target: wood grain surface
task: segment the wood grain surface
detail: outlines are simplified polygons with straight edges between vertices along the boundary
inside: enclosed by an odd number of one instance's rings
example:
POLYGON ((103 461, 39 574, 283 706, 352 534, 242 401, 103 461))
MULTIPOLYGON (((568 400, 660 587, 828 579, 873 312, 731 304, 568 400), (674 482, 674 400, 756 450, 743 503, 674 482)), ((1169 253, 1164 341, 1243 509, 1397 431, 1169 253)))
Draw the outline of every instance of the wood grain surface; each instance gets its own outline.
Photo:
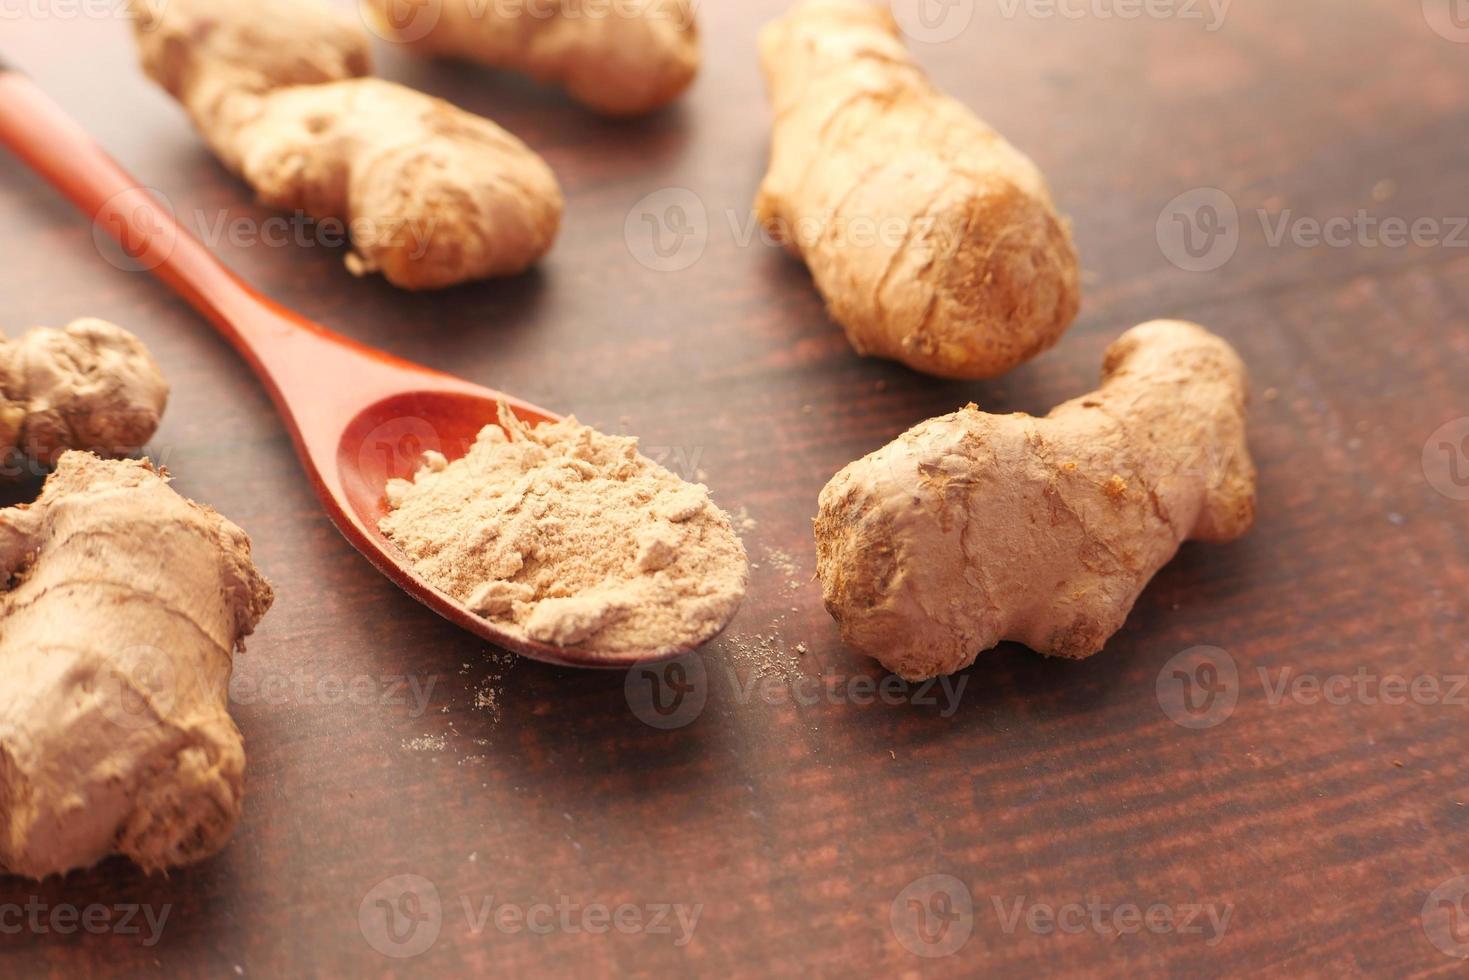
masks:
POLYGON ((533 274, 421 296, 348 276, 339 247, 255 241, 271 216, 208 155, 176 107, 137 71, 126 23, 81 4, 0 1, 0 51, 28 71, 244 276, 287 305, 364 341, 624 433, 751 519, 752 593, 729 633, 685 667, 682 715, 649 714, 650 677, 566 671, 501 656, 406 599, 353 552, 322 516, 263 392, 223 342, 151 278, 110 266, 85 221, 10 158, 0 158, 0 322, 10 330, 101 315, 141 334, 170 374, 175 396, 153 449, 186 493, 247 528, 280 599, 237 665, 233 712, 248 742, 248 807, 232 845, 208 863, 151 879, 119 860, 41 884, 0 877, 0 976, 779 975, 1455 975, 1469 955, 1469 782, 1464 765, 1469 698, 1469 249, 1469 14, 1461 0, 1240 0, 1219 4, 959 0, 955 37, 913 45, 934 78, 1037 159, 1074 226, 1086 273, 1083 315, 1059 348, 994 383, 943 383, 852 354, 799 265, 752 234, 751 202, 764 168, 769 130, 754 34, 785 0, 714 0, 701 6, 707 62, 694 91, 675 109, 632 124, 601 121, 535 85, 467 66, 420 63, 380 45, 380 72, 498 120, 548 157, 568 195, 561 241, 533 274), (1132 324, 1162 315, 1197 319, 1235 343, 1254 373, 1251 441, 1261 473, 1259 526, 1237 545, 1187 548, 1156 579, 1108 650, 1086 662, 1051 662, 1017 647, 987 653, 948 690, 870 693, 882 671, 842 647, 820 601, 809 525, 819 490, 835 471, 916 423, 972 400, 991 412, 1042 411, 1093 386, 1106 343, 1132 324), (1417 243, 1399 241, 1389 217, 1417 226, 1417 243), (660 905, 699 915, 690 932, 660 905))

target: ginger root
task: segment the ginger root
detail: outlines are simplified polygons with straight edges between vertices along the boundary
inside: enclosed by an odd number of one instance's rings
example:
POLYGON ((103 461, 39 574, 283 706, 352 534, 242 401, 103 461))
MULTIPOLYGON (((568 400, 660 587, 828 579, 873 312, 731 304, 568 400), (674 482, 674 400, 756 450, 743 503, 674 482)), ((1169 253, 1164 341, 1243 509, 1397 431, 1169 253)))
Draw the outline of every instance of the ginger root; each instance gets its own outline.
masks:
POLYGON ((458 58, 525 73, 542 82, 561 86, 574 98, 598 112, 613 116, 639 115, 660 108, 679 97, 696 76, 700 61, 695 0, 516 0, 488 3, 484 0, 439 0, 427 7, 415 8, 407 18, 400 17, 401 0, 364 0, 378 33, 428 55, 458 58))
POLYGON ((1160 320, 1130 329, 1108 348, 1100 390, 1059 406, 1046 417, 985 415, 972 407, 918 425, 884 448, 846 467, 823 489, 815 531, 824 599, 846 642, 907 679, 923 679, 964 669, 984 650, 1010 639, 1052 656, 1084 658, 1098 652, 1122 625, 1144 587, 1185 541, 1226 542, 1245 534, 1254 520, 1255 473, 1246 442, 1247 376, 1231 346, 1195 324, 1160 320))
POLYGON ((233 652, 271 606, 272 591, 251 562, 249 541, 242 531, 211 510, 177 496, 147 461, 105 461, 87 453, 65 453, 36 504, 0 510, 0 570, 9 584, 0 601, 0 825, 0 870, 37 878, 91 865, 113 852, 125 855, 149 871, 195 862, 218 851, 230 837, 241 809, 245 760, 240 733, 226 710, 233 652))
POLYGON ((403 86, 363 76, 370 68, 367 32, 311 0, 171 0, 165 5, 144 4, 134 23, 145 71, 181 102, 221 161, 253 187, 264 204, 344 223, 355 247, 347 262, 354 273, 381 272, 392 284, 409 289, 431 289, 524 271, 549 249, 558 231, 563 202, 555 176, 545 162, 517 138, 485 119, 403 86))
POLYGON ((62 329, 36 329, 13 341, 0 336, 0 454, 0 477, 13 478, 27 475, 21 457, 50 468, 66 449, 84 449, 108 456, 122 456, 138 450, 154 435, 168 400, 168 386, 156 362, 138 338, 113 324, 95 319, 79 319, 62 329))
POLYGON ((919 371, 950 378, 988 378, 1002 373, 1050 348, 1067 329, 1079 309, 1079 272, 1068 226, 1058 217, 1037 167, 960 103, 938 91, 911 59, 888 10, 855 0, 808 0, 762 30, 759 45, 776 115, 770 169, 760 190, 756 210, 765 227, 807 263, 819 292, 859 353, 898 360, 919 371))

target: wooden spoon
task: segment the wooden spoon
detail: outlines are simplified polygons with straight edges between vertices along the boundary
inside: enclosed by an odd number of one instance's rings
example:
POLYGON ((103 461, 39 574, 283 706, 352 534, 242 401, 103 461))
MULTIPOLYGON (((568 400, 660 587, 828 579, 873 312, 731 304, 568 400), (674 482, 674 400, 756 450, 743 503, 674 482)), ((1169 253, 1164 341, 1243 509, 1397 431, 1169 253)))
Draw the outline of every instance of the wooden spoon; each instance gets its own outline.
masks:
POLYGON ((219 263, 205 247, 178 224, 169 208, 133 180, 67 114, 26 77, 0 63, 0 141, 92 218, 98 242, 120 244, 130 267, 151 271, 207 318, 250 364, 274 401, 323 506, 346 539, 404 591, 450 621, 499 646, 541 661, 567 666, 614 668, 677 656, 684 648, 609 655, 542 644, 503 630, 428 583, 414 571, 406 555, 379 531, 379 521, 387 512, 384 488, 390 478, 412 476, 425 450, 436 449, 452 460, 464 455, 480 430, 497 419, 497 403, 503 399, 520 419, 533 424, 558 417, 512 396, 394 357, 331 332, 259 294, 219 263))

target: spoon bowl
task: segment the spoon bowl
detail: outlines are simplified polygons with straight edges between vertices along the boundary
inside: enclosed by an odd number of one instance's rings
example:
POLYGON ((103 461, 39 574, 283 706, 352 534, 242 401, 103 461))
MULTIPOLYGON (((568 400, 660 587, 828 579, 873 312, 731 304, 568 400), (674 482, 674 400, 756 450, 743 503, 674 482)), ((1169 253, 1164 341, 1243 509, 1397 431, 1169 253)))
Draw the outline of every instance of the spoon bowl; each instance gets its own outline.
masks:
POLYGON ((132 267, 155 274, 215 325, 249 363, 269 393, 289 431, 298 454, 327 513, 346 539, 402 590, 447 619, 498 646, 541 661, 574 667, 619 668, 675 657, 690 647, 609 654, 542 644, 481 617, 419 576, 406 556, 378 527, 387 510, 385 490, 388 479, 411 477, 426 450, 437 450, 451 460, 462 458, 485 425, 494 424, 502 401, 522 420, 533 425, 559 416, 506 394, 392 356, 332 332, 261 295, 227 269, 174 219, 171 210, 121 169, 88 134, 30 80, 0 63, 0 141, 90 217, 98 239, 115 241, 132 267))
POLYGON ((422 578, 397 546, 380 531, 380 523, 389 511, 384 488, 389 480, 411 478, 427 450, 438 451, 451 460, 464 457, 484 426, 497 417, 499 400, 504 399, 518 418, 532 424, 557 420, 554 415, 489 389, 459 390, 421 388, 395 393, 364 408, 343 427, 329 466, 321 474, 322 483, 338 490, 331 495, 345 503, 345 520, 335 521, 345 536, 369 561, 398 586, 448 620, 504 648, 545 662, 578 667, 613 667, 651 660, 680 651, 655 651, 629 659, 546 645, 498 628, 422 578))

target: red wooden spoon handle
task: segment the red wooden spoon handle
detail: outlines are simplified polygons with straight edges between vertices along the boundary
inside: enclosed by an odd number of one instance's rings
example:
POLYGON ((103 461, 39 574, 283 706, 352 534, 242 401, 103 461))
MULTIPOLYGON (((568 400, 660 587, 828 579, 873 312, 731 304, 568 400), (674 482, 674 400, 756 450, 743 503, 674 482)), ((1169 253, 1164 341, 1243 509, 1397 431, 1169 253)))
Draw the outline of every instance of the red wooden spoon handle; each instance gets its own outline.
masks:
POLYGON ((198 239, 181 226, 167 202, 132 179, 62 108, 19 72, 0 70, 0 142, 56 187, 90 219, 99 245, 114 242, 121 247, 126 266, 157 276, 206 317, 239 350, 259 376, 292 429, 308 428, 310 435, 336 436, 362 403, 364 394, 379 385, 386 390, 400 390, 404 372, 438 376, 436 372, 398 359, 326 330, 257 293, 222 265, 198 239), (351 391, 323 382, 327 363, 339 369, 332 373, 352 379, 351 391))
POLYGON ((71 200, 93 223, 94 234, 116 241, 133 267, 152 272, 208 317, 245 353, 243 338, 237 336, 231 311, 260 299, 221 264, 176 221, 171 209, 122 170, 62 108, 26 77, 13 71, 0 72, 0 141, 71 200))

